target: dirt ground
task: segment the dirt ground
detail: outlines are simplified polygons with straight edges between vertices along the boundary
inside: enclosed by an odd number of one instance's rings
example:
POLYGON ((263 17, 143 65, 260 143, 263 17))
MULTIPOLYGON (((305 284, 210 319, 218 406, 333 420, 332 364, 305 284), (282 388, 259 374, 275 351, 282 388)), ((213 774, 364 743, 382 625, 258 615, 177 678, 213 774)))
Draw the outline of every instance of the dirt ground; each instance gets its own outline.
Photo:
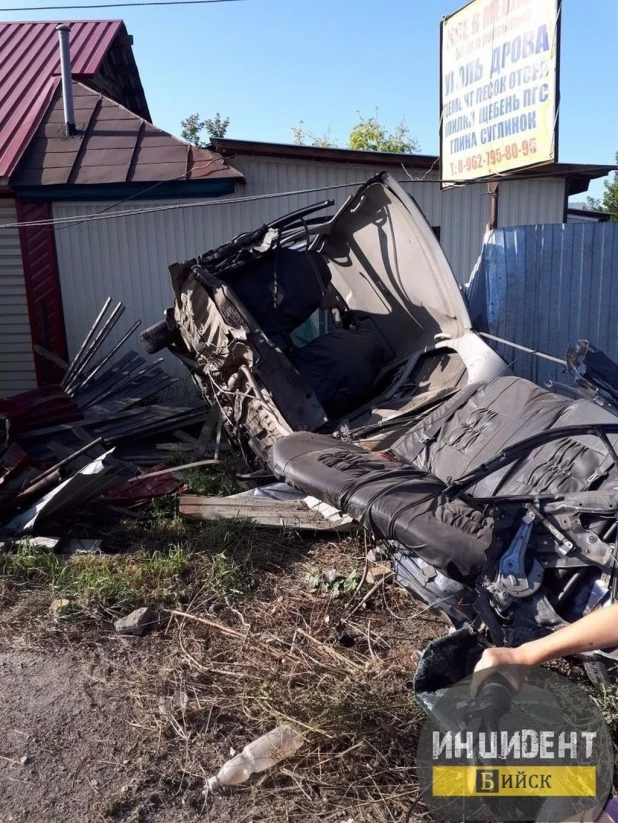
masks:
POLYGON ((355 596, 306 582, 315 569, 338 568, 346 579, 362 574, 364 558, 358 544, 348 539, 298 548, 297 542, 283 548, 273 561, 273 546, 261 539, 255 562, 257 585, 237 597, 194 599, 180 615, 162 609, 158 626, 143 638, 118 637, 109 618, 79 615, 58 619, 49 615, 50 591, 10 592, 0 620, 0 822, 71 823, 126 821, 130 823, 248 822, 277 821, 361 823, 401 820, 414 797, 414 748, 421 717, 408 688, 418 650, 446 628, 442 621, 392 585, 381 587, 350 617, 368 586, 355 596), (204 797, 205 780, 233 753, 283 719, 293 720, 305 730, 307 743, 296 758, 238 788, 204 797))

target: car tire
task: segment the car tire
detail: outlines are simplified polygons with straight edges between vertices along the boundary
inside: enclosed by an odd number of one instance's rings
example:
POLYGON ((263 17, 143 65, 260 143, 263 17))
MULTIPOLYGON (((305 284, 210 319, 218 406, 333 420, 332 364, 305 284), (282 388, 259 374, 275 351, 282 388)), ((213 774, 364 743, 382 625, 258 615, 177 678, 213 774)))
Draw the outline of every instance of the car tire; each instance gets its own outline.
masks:
POLYGON ((140 333, 140 340, 143 348, 149 354, 154 354, 168 347, 172 340, 173 333, 169 328, 167 322, 163 320, 149 327, 140 333))

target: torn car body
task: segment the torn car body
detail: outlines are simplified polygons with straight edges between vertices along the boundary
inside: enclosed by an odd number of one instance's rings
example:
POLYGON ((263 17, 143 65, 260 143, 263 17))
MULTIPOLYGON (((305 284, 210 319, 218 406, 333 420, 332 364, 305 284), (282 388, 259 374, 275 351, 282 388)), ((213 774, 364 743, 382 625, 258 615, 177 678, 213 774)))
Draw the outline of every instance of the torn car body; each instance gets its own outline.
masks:
POLYGON ((274 442, 296 431, 317 431, 363 441, 372 450, 394 441, 410 420, 466 385, 509 373, 505 363, 473 332, 467 308, 444 253, 419 208, 390 176, 380 175, 364 184, 331 219, 309 221, 313 206, 240 237, 202 257, 170 268, 176 303, 167 315, 167 345, 188 365, 207 400, 220 406, 229 436, 261 464, 270 464, 274 442))
MULTIPOLYGON (((506 365, 473 330, 466 305, 444 254, 416 203, 388 176, 380 174, 363 185, 332 218, 316 219, 312 207, 242 236, 196 260, 171 266, 175 303, 164 324, 162 340, 185 362, 208 401, 220 407, 226 429, 251 463, 267 467, 281 479, 360 521, 394 553, 398 581, 429 605, 440 607, 456 625, 486 626, 495 643, 514 645, 553 629, 614 598, 618 501, 618 419, 611 404, 562 397, 512 375, 506 365)), ((570 355, 581 381, 602 376, 601 399, 610 400, 612 366, 582 347, 570 355)))

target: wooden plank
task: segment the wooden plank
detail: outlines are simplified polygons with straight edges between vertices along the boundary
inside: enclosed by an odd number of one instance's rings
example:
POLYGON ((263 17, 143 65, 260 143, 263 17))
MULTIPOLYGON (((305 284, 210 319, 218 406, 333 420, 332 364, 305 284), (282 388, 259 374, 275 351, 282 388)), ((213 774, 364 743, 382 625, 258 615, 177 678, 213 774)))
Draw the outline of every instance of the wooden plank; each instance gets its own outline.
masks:
POLYGON ((224 519, 241 520, 254 525, 264 527, 289 528, 316 531, 348 531, 357 528, 356 524, 344 521, 340 523, 325 519, 318 513, 311 510, 301 501, 280 501, 257 498, 235 498, 203 497, 191 495, 181 495, 179 507, 180 513, 189 518, 210 521, 224 519))
POLYGON ((207 415, 201 431, 199 435, 195 449, 195 455, 197 459, 201 459, 205 454, 215 428, 218 424, 220 419, 220 409, 216 406, 212 406, 207 415))
POLYGON ((173 436, 179 440, 185 443, 191 445, 195 449, 198 440, 180 429, 177 429, 172 431, 173 436))

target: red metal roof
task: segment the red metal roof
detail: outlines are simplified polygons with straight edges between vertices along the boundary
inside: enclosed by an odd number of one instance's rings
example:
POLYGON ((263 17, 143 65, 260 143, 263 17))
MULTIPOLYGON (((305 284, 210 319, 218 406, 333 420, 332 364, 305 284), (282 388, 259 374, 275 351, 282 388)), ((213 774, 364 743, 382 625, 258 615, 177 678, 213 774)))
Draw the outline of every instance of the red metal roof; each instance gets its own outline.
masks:
MULTIPOLYGON (((14 169, 46 110, 60 81, 58 35, 55 30, 57 21, 0 23, 0 178, 8 176, 14 169)), ((95 74, 116 36, 125 27, 121 20, 83 21, 71 23, 70 44, 73 78, 86 80, 95 74)))

